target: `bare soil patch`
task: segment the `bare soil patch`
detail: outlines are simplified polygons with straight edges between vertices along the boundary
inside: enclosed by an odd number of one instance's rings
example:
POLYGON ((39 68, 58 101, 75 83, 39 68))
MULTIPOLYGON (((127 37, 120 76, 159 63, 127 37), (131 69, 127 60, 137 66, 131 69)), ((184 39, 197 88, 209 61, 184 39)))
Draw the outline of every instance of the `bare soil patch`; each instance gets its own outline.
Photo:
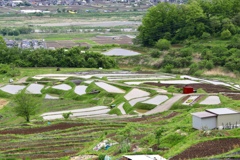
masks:
MULTIPOLYGON (((233 93, 231 92, 240 93, 240 91, 233 90, 230 88, 226 86, 220 85, 207 84, 203 83, 198 83, 200 84, 188 84, 191 86, 196 90, 201 88, 202 89, 208 93, 213 93, 228 92, 233 93)), ((173 86, 177 88, 182 88, 186 85, 180 84, 166 84, 156 83, 148 82, 144 84, 152 85, 160 87, 166 87, 173 86)))
POLYGON ((208 141, 196 144, 186 150, 180 154, 175 156, 169 159, 172 160, 189 159, 205 157, 209 157, 209 156, 221 154, 229 151, 235 148, 240 145, 240 139, 238 138, 233 138, 229 139, 224 139, 208 141))
POLYGON ((56 124, 44 127, 28 128, 9 129, 5 130, 1 130, 0 133, 1 134, 32 134, 46 132, 56 130, 61 130, 70 128, 75 127, 82 126, 86 126, 86 125, 88 126, 93 124, 76 123, 58 123, 60 124, 56 124))
POLYGON ((106 37, 102 36, 98 36, 91 39, 97 43, 102 44, 132 44, 132 38, 131 38, 127 36, 123 36, 117 37, 118 36, 114 37, 116 36, 106 37))
POLYGON ((240 100, 240 94, 227 94, 229 93, 225 94, 224 95, 234 100, 240 100))
POLYGON ((10 102, 4 99, 0 99, 0 109, 1 109, 6 105, 10 102))

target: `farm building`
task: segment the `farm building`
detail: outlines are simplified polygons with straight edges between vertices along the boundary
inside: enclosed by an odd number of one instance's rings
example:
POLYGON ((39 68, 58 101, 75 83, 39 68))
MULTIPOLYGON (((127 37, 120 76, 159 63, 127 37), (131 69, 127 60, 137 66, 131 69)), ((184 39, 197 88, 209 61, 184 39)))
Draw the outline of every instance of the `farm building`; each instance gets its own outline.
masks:
POLYGON ((120 159, 123 160, 166 160, 166 159, 158 155, 125 155, 120 159))
POLYGON ((215 109, 207 109, 206 111, 214 114, 217 115, 217 127, 221 126, 225 126, 227 123, 230 124, 240 124, 240 113, 228 108, 217 108, 215 109))
POLYGON ((183 93, 186 94, 193 93, 194 91, 193 87, 191 86, 187 85, 183 87, 183 93))
POLYGON ((42 11, 40 10, 21 10, 20 12, 25 14, 36 13, 42 13, 42 11))
POLYGON ((214 109, 206 109, 206 111, 202 112, 198 112, 192 113, 192 124, 193 128, 201 130, 202 129, 226 128, 227 127, 232 128, 232 125, 239 126, 240 126, 240 113, 231 109, 227 108, 216 108, 214 109))
POLYGON ((207 112, 203 111, 205 112, 200 112, 192 113, 192 122, 193 128, 200 130, 207 129, 212 129, 216 128, 217 120, 217 115, 207 112))

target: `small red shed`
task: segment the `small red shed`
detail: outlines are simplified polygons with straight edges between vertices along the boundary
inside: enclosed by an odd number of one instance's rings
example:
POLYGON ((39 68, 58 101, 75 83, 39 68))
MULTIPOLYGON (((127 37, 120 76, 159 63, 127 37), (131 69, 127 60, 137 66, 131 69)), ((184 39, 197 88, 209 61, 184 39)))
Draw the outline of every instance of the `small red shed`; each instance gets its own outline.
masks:
POLYGON ((195 93, 194 92, 194 88, 192 86, 186 85, 183 87, 183 94, 195 93))

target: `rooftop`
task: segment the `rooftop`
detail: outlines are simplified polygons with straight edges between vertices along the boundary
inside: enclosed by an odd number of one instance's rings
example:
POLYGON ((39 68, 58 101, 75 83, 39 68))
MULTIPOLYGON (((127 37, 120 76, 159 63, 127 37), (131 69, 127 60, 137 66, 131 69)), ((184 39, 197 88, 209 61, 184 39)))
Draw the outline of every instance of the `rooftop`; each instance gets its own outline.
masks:
POLYGON ((210 112, 217 115, 234 114, 240 113, 238 112, 228 108, 216 108, 214 109, 206 109, 207 112, 210 112))
POLYGON ((200 118, 205 118, 212 117, 216 117, 217 115, 209 112, 203 111, 204 112, 200 112, 190 113, 193 115, 200 118))

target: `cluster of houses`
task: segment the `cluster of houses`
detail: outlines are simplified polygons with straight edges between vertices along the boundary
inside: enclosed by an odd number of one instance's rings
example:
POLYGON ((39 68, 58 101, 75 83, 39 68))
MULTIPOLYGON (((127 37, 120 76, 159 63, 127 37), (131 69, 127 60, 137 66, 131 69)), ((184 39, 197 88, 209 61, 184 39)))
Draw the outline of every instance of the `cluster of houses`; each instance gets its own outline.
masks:
POLYGON ((24 40, 20 41, 12 40, 4 39, 5 42, 8 48, 17 47, 25 49, 33 49, 46 48, 44 49, 48 48, 46 46, 46 44, 44 40, 24 40))

